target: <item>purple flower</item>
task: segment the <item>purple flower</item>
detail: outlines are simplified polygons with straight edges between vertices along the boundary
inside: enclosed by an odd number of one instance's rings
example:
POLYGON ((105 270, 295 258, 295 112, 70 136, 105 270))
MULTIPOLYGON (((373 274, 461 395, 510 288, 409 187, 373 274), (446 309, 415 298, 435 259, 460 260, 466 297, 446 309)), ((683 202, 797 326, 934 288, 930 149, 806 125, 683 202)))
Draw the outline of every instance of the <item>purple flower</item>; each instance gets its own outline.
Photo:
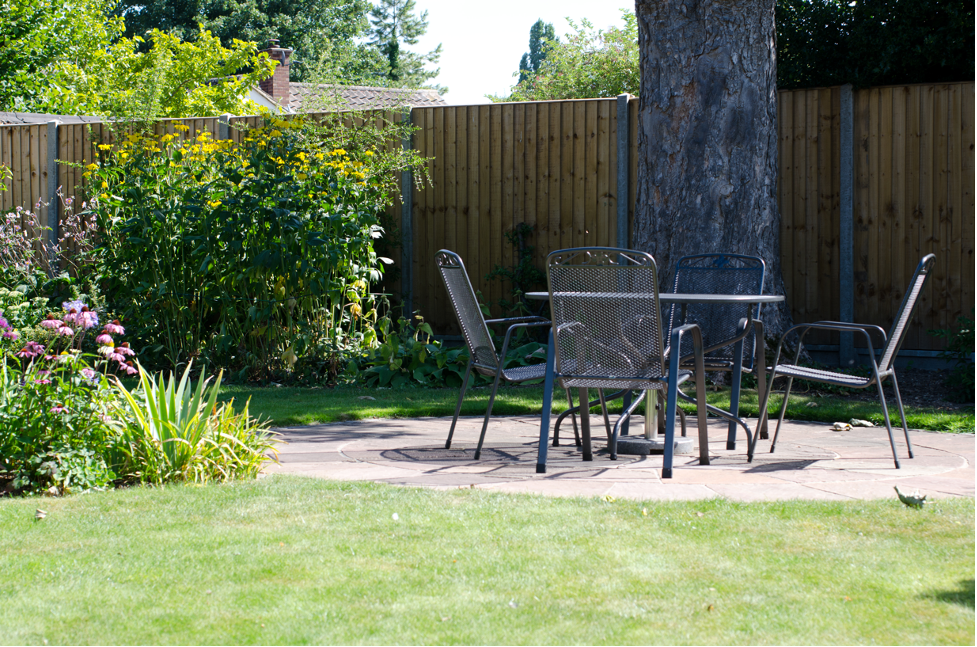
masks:
POLYGON ((88 380, 93 381, 97 380, 98 373, 94 370, 86 367, 87 368, 82 368, 80 372, 83 377, 88 380))
POLYGON ((64 336, 72 336, 75 332, 68 326, 62 326, 57 329, 57 334, 64 336))
POLYGON ((116 352, 122 355, 129 356, 134 356, 135 354, 133 350, 129 346, 128 342, 124 342, 115 348, 116 352))
POLYGON ((34 341, 28 341, 22 350, 17 355, 22 358, 27 358, 29 359, 43 355, 45 351, 45 347, 42 345, 34 341))
POLYGON ((95 341, 100 345, 109 345, 113 344, 113 338, 109 334, 103 333, 97 337, 95 341))
POLYGON ((64 321, 70 323, 81 326, 85 330, 92 328, 98 325, 98 318, 97 313, 93 312, 80 300, 77 301, 63 302, 62 306, 67 313, 64 317, 64 321))
POLYGON ((49 410, 52 413, 58 414, 67 412, 67 410, 64 406, 60 404, 57 404, 49 410))
POLYGON ((4 331, 2 336, 6 339, 13 340, 17 340, 19 337, 19 333, 15 331, 11 330, 9 331, 4 331))
POLYGON ((35 379, 33 383, 41 385, 51 384, 51 380, 49 379, 35 379))
POLYGON ((118 319, 111 321, 111 323, 105 324, 103 332, 109 334, 115 334, 124 335, 125 333, 124 329, 121 325, 118 319))

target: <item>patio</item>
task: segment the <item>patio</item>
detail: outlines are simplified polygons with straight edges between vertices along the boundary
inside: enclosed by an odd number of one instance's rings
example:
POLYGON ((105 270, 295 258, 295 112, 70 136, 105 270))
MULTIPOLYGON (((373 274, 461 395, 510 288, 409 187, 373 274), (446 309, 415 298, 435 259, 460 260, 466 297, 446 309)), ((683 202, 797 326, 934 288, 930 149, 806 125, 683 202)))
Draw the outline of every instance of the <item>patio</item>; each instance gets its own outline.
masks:
MULTIPOLYGON (((736 450, 725 450, 726 421, 709 421, 711 466, 698 466, 698 452, 675 456, 674 478, 661 480, 662 456, 620 456, 613 462, 608 459, 600 426, 595 428, 596 453, 594 462, 584 463, 572 441, 572 429, 567 423, 561 434, 562 447, 550 448, 547 475, 534 473, 540 418, 532 416, 492 418, 481 460, 472 459, 482 417, 460 417, 452 449, 443 449, 452 418, 384 419, 281 428, 280 464, 271 464, 264 472, 294 474, 333 480, 367 481, 436 488, 474 488, 502 492, 532 493, 553 496, 606 496, 643 500, 697 500, 720 497, 742 502, 797 499, 839 500, 895 498, 894 485, 905 491, 918 490, 932 499, 954 496, 974 496, 975 435, 910 431, 916 458, 905 458, 905 443, 897 443, 903 468, 895 470, 885 429, 879 427, 837 432, 824 423, 784 421, 776 453, 769 454, 770 440, 759 440, 754 462, 746 462, 746 441, 740 437, 736 450)), ((689 417, 688 437, 697 438, 694 417, 689 417)), ((641 429, 642 418, 635 417, 632 429, 641 429)))

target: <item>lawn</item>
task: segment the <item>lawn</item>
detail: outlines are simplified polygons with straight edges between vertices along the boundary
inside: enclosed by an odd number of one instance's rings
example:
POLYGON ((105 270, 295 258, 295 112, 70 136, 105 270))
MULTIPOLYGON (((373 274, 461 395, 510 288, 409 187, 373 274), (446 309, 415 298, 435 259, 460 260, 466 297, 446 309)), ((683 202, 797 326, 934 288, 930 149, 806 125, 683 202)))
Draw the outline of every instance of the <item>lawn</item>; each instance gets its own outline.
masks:
POLYGON ((835 503, 794 502, 743 504, 719 500, 651 504, 621 500, 549 498, 469 490, 435 491, 362 483, 334 483, 294 477, 277 477, 223 485, 125 489, 56 499, 0 500, 0 642, 18 644, 359 644, 762 644, 974 644, 974 500, 942 499, 918 511, 894 500, 835 503), (45 520, 34 520, 37 507, 47 511, 45 520))
MULTIPOLYGON (((251 411, 279 426, 283 426, 373 418, 436 416, 453 416, 459 389, 426 389, 420 388, 372 389, 349 386, 330 388, 262 387, 226 385, 221 388, 223 399, 234 398, 239 404, 251 397, 251 411)), ((846 422, 853 418, 870 420, 879 425, 883 424, 882 413, 877 401, 867 402, 829 395, 794 394, 790 398, 786 419, 828 422, 846 422)), ((952 411, 906 407, 909 428, 942 431, 975 433, 974 409, 960 409, 952 411)), ((541 412, 542 386, 501 387, 492 412, 499 415, 537 415, 541 412)), ((462 415, 484 415, 489 395, 488 386, 470 390, 462 409, 462 415)), ((758 398, 755 390, 744 390, 741 400, 741 416, 758 416, 758 398)), ((708 392, 708 402, 722 408, 729 407, 729 389, 708 392)), ((782 398, 775 394, 769 409, 775 421, 782 398)), ((555 410, 562 411, 566 405, 562 390, 555 402, 555 410)), ((898 426, 898 412, 893 405, 890 414, 898 426)), ((690 412, 695 411, 692 405, 682 405, 690 412)), ((614 402, 619 412, 619 400, 614 402)))

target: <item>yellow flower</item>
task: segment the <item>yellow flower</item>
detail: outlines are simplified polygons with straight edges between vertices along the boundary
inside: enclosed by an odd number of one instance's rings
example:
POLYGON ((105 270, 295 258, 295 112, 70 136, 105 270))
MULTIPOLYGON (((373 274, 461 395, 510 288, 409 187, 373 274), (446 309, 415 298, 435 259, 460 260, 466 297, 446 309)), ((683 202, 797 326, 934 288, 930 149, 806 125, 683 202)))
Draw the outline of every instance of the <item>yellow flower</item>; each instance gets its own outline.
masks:
POLYGON ((296 176, 299 181, 307 179, 308 176, 304 173, 298 173, 296 176))
POLYGON ((271 131, 270 136, 273 137, 279 137, 283 134, 282 133, 281 131, 276 129, 276 130, 271 131))
POLYGON ((93 171, 93 170, 97 170, 100 166, 96 163, 91 163, 84 168, 86 168, 93 171))
POLYGON ((362 309, 360 305, 355 303, 350 306, 350 310, 351 314, 355 317, 359 317, 362 313, 362 309))
POLYGON ((104 180, 101 184, 101 188, 104 189, 108 188, 108 183, 105 181, 104 180))
POLYGON ((108 194, 104 193, 103 193, 99 196, 101 200, 106 200, 109 198, 108 194))
POLYGON ((372 151, 365 151, 365 155, 370 157, 374 156, 374 152, 372 151))
POLYGON ((180 131, 185 132, 190 130, 190 128, 184 124, 174 124, 174 129, 180 131))
POLYGON ((207 203, 211 208, 215 208, 219 207, 222 203, 222 201, 220 200, 216 200, 214 201, 208 201, 207 203))
POLYGON ((104 151, 111 150, 112 146, 108 144, 100 144, 98 147, 99 149, 104 151))

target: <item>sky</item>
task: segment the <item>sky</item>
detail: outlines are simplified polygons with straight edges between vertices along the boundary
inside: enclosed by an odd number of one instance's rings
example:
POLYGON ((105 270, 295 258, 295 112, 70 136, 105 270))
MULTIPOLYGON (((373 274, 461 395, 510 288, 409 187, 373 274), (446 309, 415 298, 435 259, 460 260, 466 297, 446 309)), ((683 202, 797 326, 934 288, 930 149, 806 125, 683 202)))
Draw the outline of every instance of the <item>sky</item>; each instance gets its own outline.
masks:
POLYGON ((490 103, 485 94, 506 95, 518 79, 512 76, 518 69, 521 56, 529 50, 529 30, 538 19, 553 24, 558 38, 571 30, 565 19, 569 17, 576 22, 587 18, 596 28, 605 29, 610 26, 623 26, 620 8, 634 9, 634 2, 598 0, 498 0, 487 2, 476 2, 472 0, 416 0, 417 14, 428 10, 428 32, 410 50, 421 53, 430 52, 441 42, 440 74, 433 82, 449 88, 444 98, 451 105, 464 105, 490 103))

